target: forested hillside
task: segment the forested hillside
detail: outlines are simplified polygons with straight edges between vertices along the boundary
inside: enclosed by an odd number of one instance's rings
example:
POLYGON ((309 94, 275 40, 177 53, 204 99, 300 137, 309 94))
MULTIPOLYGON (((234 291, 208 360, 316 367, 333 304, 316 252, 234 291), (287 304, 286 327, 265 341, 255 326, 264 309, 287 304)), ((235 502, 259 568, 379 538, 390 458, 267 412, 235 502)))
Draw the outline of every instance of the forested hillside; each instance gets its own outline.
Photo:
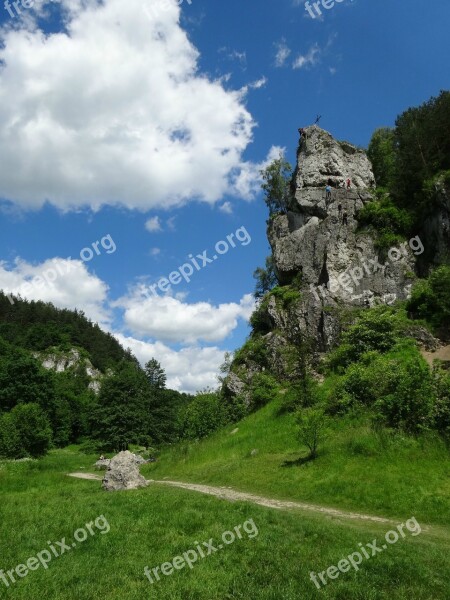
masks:
POLYGON ((43 455, 50 447, 62 447, 72 443, 84 443, 87 449, 116 450, 127 448, 129 444, 153 445, 176 440, 181 429, 180 412, 189 399, 187 395, 166 389, 164 373, 155 359, 149 362, 144 371, 129 350, 124 350, 115 338, 87 319, 81 312, 57 309, 51 304, 16 299, 13 306, 4 294, 0 293, 0 456, 14 458, 43 455), (70 361, 59 371, 42 367, 43 357, 51 357, 55 363, 69 354, 70 361), (99 376, 99 394, 92 385, 91 374, 94 366, 99 376))

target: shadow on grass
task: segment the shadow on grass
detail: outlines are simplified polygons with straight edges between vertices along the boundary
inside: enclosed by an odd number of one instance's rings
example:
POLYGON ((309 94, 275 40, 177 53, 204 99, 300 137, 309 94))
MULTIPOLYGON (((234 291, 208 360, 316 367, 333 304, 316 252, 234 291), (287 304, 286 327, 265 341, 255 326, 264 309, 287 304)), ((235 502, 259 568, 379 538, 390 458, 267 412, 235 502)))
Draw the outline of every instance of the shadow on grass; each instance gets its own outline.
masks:
POLYGON ((293 460, 287 460, 283 462, 281 466, 284 467, 290 467, 301 466, 314 460, 317 457, 310 454, 309 455, 293 460))

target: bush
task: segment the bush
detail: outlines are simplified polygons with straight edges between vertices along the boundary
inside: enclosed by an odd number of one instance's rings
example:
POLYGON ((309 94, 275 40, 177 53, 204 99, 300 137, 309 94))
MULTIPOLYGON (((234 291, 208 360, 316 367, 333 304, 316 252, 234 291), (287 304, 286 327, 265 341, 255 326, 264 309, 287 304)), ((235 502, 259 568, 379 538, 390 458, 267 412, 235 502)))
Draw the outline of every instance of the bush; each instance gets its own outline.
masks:
POLYGON ((276 398, 280 390, 280 386, 274 377, 268 373, 262 372, 264 373, 259 373, 253 376, 250 387, 251 403, 251 408, 256 409, 260 408, 276 398))
POLYGON ((433 408, 433 426, 436 429, 450 441, 450 373, 437 369, 434 372, 434 385, 436 396, 436 402, 433 408))
POLYGON ((413 288, 411 298, 408 303, 407 308, 415 319, 425 319, 436 329, 443 329, 448 335, 450 324, 450 266, 443 265, 439 267, 432 272, 427 280, 419 280, 413 288))
POLYGON ((46 415, 39 405, 35 403, 19 404, 9 413, 2 416, 0 423, 0 454, 9 458, 38 457, 45 455, 51 445, 52 435, 50 424, 46 415))
POLYGON ((184 438, 191 439, 200 439, 209 435, 227 423, 227 414, 225 406, 219 393, 212 392, 198 394, 188 406, 185 410, 182 422, 182 434, 184 438))
POLYGON ((362 355, 368 352, 373 351, 384 353, 392 349, 396 342, 399 328, 399 322, 396 318, 395 312, 391 309, 382 306, 362 312, 356 323, 350 327, 342 336, 342 345, 330 354, 327 361, 327 365, 332 369, 337 370, 347 367, 350 364, 359 360, 362 355))

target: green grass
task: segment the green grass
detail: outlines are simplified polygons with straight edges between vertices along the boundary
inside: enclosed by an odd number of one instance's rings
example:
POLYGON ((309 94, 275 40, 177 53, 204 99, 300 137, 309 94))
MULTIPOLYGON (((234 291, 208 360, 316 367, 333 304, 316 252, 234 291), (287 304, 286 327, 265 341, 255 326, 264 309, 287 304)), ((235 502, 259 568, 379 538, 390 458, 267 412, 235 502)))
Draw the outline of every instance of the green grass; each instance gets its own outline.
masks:
POLYGON ((239 431, 232 436, 233 425, 201 442, 180 444, 163 452, 158 463, 145 466, 143 471, 148 478, 157 479, 168 477, 178 480, 231 486, 238 490, 260 493, 270 497, 311 502, 323 505, 401 519, 414 515, 427 523, 450 524, 450 472, 449 451, 436 435, 414 439, 399 435, 389 439, 379 439, 363 419, 342 418, 333 420, 329 437, 320 451, 318 459, 300 466, 281 466, 287 461, 294 461, 307 452, 296 441, 295 425, 292 415, 279 415, 279 403, 275 401, 238 423, 239 431), (253 449, 259 450, 255 456, 250 456, 253 449))
MULTIPOLYGON (((358 543, 366 544, 382 537, 388 528, 384 526, 336 519, 294 512, 281 512, 241 502, 232 503, 192 492, 155 485, 137 491, 111 494, 102 491, 98 482, 77 480, 66 477, 67 472, 91 468, 94 457, 84 456, 73 450, 54 451, 41 461, 0 464, 0 500, 1 568, 11 569, 47 547, 47 541, 72 540, 74 531, 101 515, 105 515, 111 530, 105 535, 97 534, 50 563, 48 570, 40 569, 30 573, 7 590, 0 581, 0 597, 18 600, 140 600, 144 598, 170 600, 314 600, 320 598, 332 598, 342 600, 419 600, 448 598, 450 589, 449 547, 439 527, 415 537, 408 535, 381 554, 364 562, 358 572, 351 570, 318 591, 309 579, 309 571, 322 571, 358 549, 358 543), (230 530, 252 518, 260 534, 251 540, 246 537, 195 564, 193 570, 182 569, 152 585, 144 576, 144 566, 155 567, 211 538, 217 541, 224 531, 230 530)), ((267 446, 276 450, 287 420, 279 419, 276 435, 268 436, 267 446)), ((248 450, 242 438, 245 423, 234 441, 237 460, 245 462, 241 455, 248 450)), ((258 467, 251 463, 258 481, 258 467)), ((245 487, 254 488, 251 478, 245 487)), ((296 473, 295 469, 287 469, 285 473, 296 473)), ((227 475, 225 468, 218 475, 227 475)))

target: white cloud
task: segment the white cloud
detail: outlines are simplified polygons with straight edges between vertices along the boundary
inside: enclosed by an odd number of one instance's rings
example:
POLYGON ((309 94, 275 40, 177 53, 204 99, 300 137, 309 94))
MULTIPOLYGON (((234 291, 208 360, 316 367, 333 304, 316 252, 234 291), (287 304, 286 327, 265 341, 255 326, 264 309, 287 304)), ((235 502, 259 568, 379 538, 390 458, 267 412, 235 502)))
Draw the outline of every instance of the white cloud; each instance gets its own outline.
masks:
POLYGON ((124 309, 123 321, 126 327, 139 337, 149 337, 168 342, 173 342, 185 344, 193 344, 200 340, 208 342, 215 342, 223 340, 238 326, 239 319, 248 320, 254 309, 254 300, 251 294, 245 295, 239 303, 228 303, 215 306, 207 302, 186 303, 179 299, 169 296, 148 295, 147 299, 137 292, 130 296, 117 300, 113 305, 124 309))
POLYGON ((284 149, 278 146, 272 146, 265 160, 260 163, 248 163, 236 174, 233 185, 235 195, 245 200, 252 200, 260 191, 261 183, 262 181, 260 171, 264 169, 275 159, 279 157, 280 153, 284 153, 284 149))
POLYGON ((305 55, 299 55, 293 63, 293 69, 300 69, 316 65, 320 59, 321 51, 317 43, 310 47, 310 48, 305 55))
POLYGON ((233 209, 232 204, 228 201, 227 201, 223 203, 219 208, 220 211, 226 214, 233 214, 233 209))
POLYGON ((39 208, 47 201, 63 210, 89 205, 95 210, 105 203, 143 210, 179 206, 194 198, 213 203, 236 190, 230 184, 230 175, 248 166, 241 157, 251 141, 254 122, 244 103, 245 99, 241 91, 224 90, 220 82, 210 80, 198 70, 199 54, 179 24, 180 10, 177 0, 167 0, 164 10, 154 12, 140 0, 99 0, 62 0, 66 31, 45 34, 36 27, 24 24, 0 31, 0 196, 28 208, 39 208))
POLYGON ((150 232, 158 232, 162 230, 160 219, 158 216, 157 216, 150 218, 145 224, 145 228, 150 232))
POLYGON ((284 66, 291 53, 290 49, 287 45, 285 40, 283 39, 276 45, 275 66, 279 68, 284 66))
POLYGON ((79 260, 74 260, 58 258, 50 259, 38 265, 33 265, 17 257, 12 266, 0 261, 0 288, 7 294, 19 295, 29 300, 41 300, 45 302, 52 302, 56 307, 83 310, 86 316, 94 321, 105 324, 109 322, 110 318, 109 311, 104 307, 107 297, 108 285, 87 270, 86 264, 79 260))
POLYGON ((166 373, 168 388, 189 393, 194 393, 199 390, 209 387, 216 388, 218 384, 219 367, 224 361, 225 352, 216 347, 206 347, 190 346, 177 351, 160 342, 150 343, 116 333, 115 336, 125 348, 130 348, 143 366, 150 358, 155 358, 160 362, 166 373))
POLYGON ((267 85, 268 81, 267 77, 264 76, 259 79, 249 84, 249 87, 253 89, 259 89, 267 85))
POLYGON ((152 248, 151 247, 150 254, 153 257, 159 256, 161 253, 161 249, 156 247, 152 248))

